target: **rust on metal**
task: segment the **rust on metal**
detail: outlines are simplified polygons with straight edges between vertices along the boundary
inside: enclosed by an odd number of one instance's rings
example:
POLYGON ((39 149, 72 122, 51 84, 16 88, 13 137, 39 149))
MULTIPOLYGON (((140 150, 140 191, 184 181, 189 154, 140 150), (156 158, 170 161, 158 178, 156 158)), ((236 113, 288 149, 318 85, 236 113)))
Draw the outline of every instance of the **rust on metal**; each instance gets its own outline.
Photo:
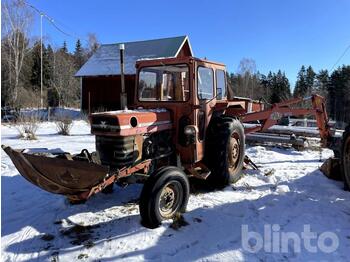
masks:
POLYGON ((113 111, 101 113, 95 113, 90 116, 91 126, 91 133, 95 135, 122 136, 128 136, 142 134, 147 133, 160 132, 158 131, 168 130, 172 128, 171 116, 169 111, 156 111, 158 110, 151 111, 131 110, 129 111, 113 111))
POLYGON ((72 196, 70 196, 71 199, 76 200, 85 200, 92 196, 92 195, 97 193, 101 191, 109 185, 121 178, 130 176, 130 175, 141 170, 145 173, 148 173, 150 164, 152 160, 148 159, 132 167, 126 168, 126 167, 120 170, 119 170, 111 175, 101 183, 93 187, 89 190, 82 193, 78 195, 72 196))
POLYGON ((91 163, 80 161, 73 161, 65 159, 55 158, 33 155, 21 152, 21 150, 15 150, 10 147, 2 146, 3 150, 8 154, 17 169, 23 177, 33 184, 49 192, 57 194, 70 195, 78 194, 90 189, 93 186, 99 183, 105 177, 108 172, 108 167, 91 163))
POLYGON ((317 124, 320 134, 322 146, 327 146, 328 140, 331 137, 330 128, 328 124, 329 119, 327 115, 325 103, 325 99, 321 96, 317 95, 313 95, 308 98, 297 98, 289 100, 274 104, 271 108, 259 112, 255 112, 241 115, 241 122, 251 122, 259 120, 263 121, 263 125, 245 129, 246 134, 253 132, 257 132, 266 130, 277 123, 282 117, 294 116, 307 115, 311 115, 315 116, 317 124), (288 107, 299 103, 307 100, 311 100, 312 104, 312 108, 298 108, 288 107))
POLYGON ((145 173, 148 172, 151 160, 145 160, 131 167, 125 167, 110 174, 108 167, 91 163, 79 161, 75 161, 64 159, 33 155, 21 152, 21 150, 15 150, 10 147, 2 146, 4 150, 9 156, 20 173, 25 178, 30 182, 44 190, 52 193, 66 195, 71 200, 83 200, 87 199, 92 195, 97 193, 120 178, 126 177, 141 170, 145 173))

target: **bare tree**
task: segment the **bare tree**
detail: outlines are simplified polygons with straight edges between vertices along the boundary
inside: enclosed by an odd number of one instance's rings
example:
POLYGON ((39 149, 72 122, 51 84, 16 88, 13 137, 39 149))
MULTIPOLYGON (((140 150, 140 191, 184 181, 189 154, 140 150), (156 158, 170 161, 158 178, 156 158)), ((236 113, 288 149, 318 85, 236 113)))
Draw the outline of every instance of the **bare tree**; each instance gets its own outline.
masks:
POLYGON ((97 37, 95 33, 88 33, 87 54, 88 58, 95 52, 100 45, 98 41, 97 37))
POLYGON ((73 76, 76 72, 76 68, 74 66, 74 60, 72 56, 68 53, 62 50, 58 50, 54 53, 53 70, 53 75, 52 86, 56 91, 58 95, 59 106, 76 106, 78 102, 80 93, 80 89, 79 80, 73 76))
POLYGON ((240 95, 249 97, 254 99, 255 95, 254 90, 258 88, 257 87, 258 82, 256 78, 256 64, 254 60, 249 58, 243 58, 240 62, 238 69, 238 75, 239 75, 238 79, 239 83, 238 87, 239 89, 237 91, 240 95))
POLYGON ((249 58, 244 58, 242 59, 241 60, 238 69, 238 73, 242 75, 245 75, 247 73, 251 74, 255 74, 256 72, 256 63, 253 59, 249 58))
POLYGON ((33 21, 33 15, 32 11, 28 9, 24 2, 17 0, 12 1, 3 1, 2 6, 2 41, 6 41, 7 48, 3 51, 7 51, 6 55, 9 68, 9 81, 10 93, 9 98, 12 105, 16 103, 17 99, 21 73, 24 59, 27 54, 28 38, 27 39, 28 33, 33 21))

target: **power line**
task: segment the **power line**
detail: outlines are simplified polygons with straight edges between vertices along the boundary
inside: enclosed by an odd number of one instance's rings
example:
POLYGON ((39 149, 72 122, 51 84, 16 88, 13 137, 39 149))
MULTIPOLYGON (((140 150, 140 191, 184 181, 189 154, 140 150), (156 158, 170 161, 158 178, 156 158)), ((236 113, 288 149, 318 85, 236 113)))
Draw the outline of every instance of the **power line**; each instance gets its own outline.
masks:
POLYGON ((23 3, 31 8, 40 15, 40 57, 41 55, 40 64, 40 106, 42 109, 43 105, 43 38, 42 31, 43 33, 42 27, 43 17, 45 17, 54 27, 57 30, 63 34, 67 36, 75 38, 80 39, 80 38, 73 35, 64 31, 58 26, 56 24, 53 18, 52 18, 45 13, 34 6, 32 4, 28 3, 24 0, 22 0, 23 3))
POLYGON ((349 44, 341 55, 334 64, 331 69, 330 72, 332 72, 335 67, 345 55, 350 48, 350 44, 349 44))
POLYGON ((40 15, 44 17, 50 22, 53 27, 61 33, 69 37, 71 37, 77 39, 81 39, 87 41, 88 41, 88 39, 84 37, 82 37, 76 34, 72 34, 65 31, 58 26, 53 18, 49 16, 44 12, 40 10, 33 5, 23 0, 23 3, 30 7, 34 10, 40 15))

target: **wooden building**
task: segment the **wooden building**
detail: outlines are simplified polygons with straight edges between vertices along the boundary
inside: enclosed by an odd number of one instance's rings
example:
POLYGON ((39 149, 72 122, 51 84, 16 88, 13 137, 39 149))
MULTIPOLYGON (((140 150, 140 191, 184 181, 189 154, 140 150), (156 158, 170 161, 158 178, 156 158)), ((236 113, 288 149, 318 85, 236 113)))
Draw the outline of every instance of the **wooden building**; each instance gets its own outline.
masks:
MULTIPOLYGON (((80 69, 75 76, 81 78, 81 109, 85 111, 108 110, 120 109, 120 94, 121 90, 120 71, 119 43, 115 44, 102 44, 91 57, 80 69)), ((125 83, 128 101, 128 104, 131 104, 134 98, 135 83, 136 71, 135 64, 137 60, 142 59, 170 58, 190 56, 193 56, 191 46, 187 36, 158 39, 145 41, 129 42, 124 43, 125 47, 125 56, 124 60, 125 68, 125 83)))

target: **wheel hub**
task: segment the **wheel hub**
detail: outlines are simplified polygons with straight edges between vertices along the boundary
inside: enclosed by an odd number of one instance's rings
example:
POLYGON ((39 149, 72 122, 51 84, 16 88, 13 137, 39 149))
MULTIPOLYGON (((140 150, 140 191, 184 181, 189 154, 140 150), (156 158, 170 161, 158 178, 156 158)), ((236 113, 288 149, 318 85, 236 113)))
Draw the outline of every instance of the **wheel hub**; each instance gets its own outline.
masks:
POLYGON ((173 215, 177 208, 179 200, 179 198, 178 194, 179 194, 177 185, 172 183, 169 183, 162 189, 159 200, 159 211, 161 215, 162 216, 166 218, 168 217, 169 218, 173 215))
POLYGON ((239 139, 235 137, 237 136, 232 135, 230 139, 230 143, 229 156, 228 154, 229 160, 229 164, 230 168, 234 168, 236 165, 239 158, 240 151, 239 144, 239 139))

